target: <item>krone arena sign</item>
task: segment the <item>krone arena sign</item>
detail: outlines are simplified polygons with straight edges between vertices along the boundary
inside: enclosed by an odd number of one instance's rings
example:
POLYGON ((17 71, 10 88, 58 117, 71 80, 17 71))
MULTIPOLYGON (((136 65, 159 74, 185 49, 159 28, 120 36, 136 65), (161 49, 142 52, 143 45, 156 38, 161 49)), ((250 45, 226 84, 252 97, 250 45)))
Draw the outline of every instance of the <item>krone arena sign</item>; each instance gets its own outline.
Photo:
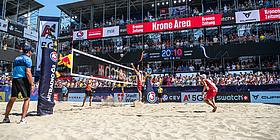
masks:
POLYGON ((213 26, 217 26, 221 25, 222 14, 212 14, 214 15, 200 16, 185 18, 180 18, 169 20, 163 20, 152 22, 147 22, 136 24, 129 24, 125 27, 127 27, 127 33, 130 34, 138 34, 154 32, 170 31, 175 30, 179 30, 191 28, 196 28, 213 26))

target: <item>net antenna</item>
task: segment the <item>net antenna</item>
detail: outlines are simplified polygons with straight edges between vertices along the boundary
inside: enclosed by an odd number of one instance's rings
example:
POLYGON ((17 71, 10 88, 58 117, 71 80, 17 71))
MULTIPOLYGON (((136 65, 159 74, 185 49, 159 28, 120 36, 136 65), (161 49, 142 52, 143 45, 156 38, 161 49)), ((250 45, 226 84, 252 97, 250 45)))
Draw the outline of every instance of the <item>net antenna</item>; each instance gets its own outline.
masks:
MULTIPOLYGON (((122 81, 109 79, 99 77, 91 76, 84 75, 76 73, 73 73, 74 61, 74 55, 75 55, 74 53, 82 54, 83 55, 97 60, 100 61, 116 66, 121 68, 126 69, 133 71, 134 71, 134 69, 130 67, 125 66, 111 61, 98 57, 91 54, 86 53, 82 51, 76 49, 72 49, 72 50, 71 54, 72 52, 71 58, 72 56, 71 62, 72 66, 71 64, 70 75, 73 77, 80 77, 85 78, 98 80, 103 81, 115 83, 119 83, 133 85, 138 85, 135 83, 122 81)), ((118 71, 119 70, 111 69, 114 71, 118 71)))

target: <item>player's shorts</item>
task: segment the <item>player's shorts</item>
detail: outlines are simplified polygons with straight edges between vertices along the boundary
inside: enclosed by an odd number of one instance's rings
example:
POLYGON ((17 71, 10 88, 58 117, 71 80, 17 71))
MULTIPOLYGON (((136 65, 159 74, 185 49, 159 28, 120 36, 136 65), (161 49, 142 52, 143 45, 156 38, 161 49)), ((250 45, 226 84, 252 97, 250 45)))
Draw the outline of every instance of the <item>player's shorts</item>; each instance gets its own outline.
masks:
POLYGON ((162 93, 158 93, 158 98, 162 98, 162 93))
POLYGON ((85 91, 86 96, 93 96, 92 92, 90 91, 85 91))
POLYGON ((140 91, 142 91, 142 85, 137 85, 137 89, 140 91))
POLYGON ((203 97, 207 100, 212 99, 216 96, 217 92, 217 90, 215 89, 209 89, 206 93, 205 97, 203 97))
POLYGON ((12 90, 11 97, 15 97, 19 98, 18 97, 19 92, 21 92, 21 93, 24 99, 25 98, 30 97, 31 87, 31 86, 27 78, 13 78, 12 83, 12 90))

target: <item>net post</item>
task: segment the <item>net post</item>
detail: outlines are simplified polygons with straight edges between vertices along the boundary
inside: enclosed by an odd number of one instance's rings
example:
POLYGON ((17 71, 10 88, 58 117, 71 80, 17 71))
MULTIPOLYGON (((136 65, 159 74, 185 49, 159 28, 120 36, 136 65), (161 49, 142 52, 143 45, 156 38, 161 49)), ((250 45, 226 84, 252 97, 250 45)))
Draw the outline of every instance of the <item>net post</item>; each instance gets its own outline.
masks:
POLYGON ((73 63, 73 60, 74 56, 73 58, 74 53, 73 52, 73 48, 71 51, 71 62, 70 75, 74 74, 73 73, 73 65, 74 67, 73 63))

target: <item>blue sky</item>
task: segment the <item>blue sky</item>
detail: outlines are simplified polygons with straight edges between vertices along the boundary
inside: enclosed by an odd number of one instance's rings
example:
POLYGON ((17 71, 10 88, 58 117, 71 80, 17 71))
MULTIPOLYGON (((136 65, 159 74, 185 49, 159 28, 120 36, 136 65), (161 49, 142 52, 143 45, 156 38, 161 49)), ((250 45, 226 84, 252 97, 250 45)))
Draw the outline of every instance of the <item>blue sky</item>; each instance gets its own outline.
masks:
POLYGON ((35 0, 38 2, 44 5, 45 7, 39 10, 39 14, 42 16, 58 16, 59 18, 60 14, 60 10, 55 6, 59 5, 73 2, 79 1, 81 0, 35 0))

